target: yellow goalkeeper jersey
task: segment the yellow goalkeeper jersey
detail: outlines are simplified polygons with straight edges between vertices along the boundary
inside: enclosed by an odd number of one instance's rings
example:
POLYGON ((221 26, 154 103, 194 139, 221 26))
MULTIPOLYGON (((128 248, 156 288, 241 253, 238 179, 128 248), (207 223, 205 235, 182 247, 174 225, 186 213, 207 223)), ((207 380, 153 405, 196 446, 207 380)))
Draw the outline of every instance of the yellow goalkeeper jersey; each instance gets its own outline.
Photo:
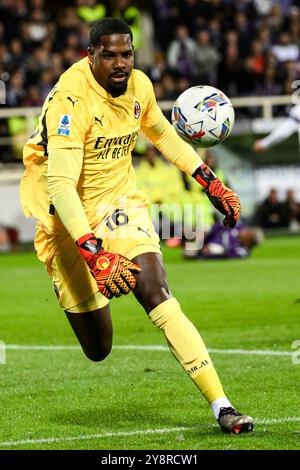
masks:
MULTIPOLYGON (((139 131, 141 128, 157 147, 170 148, 170 156, 164 155, 189 174, 199 162, 199 158, 189 145, 182 142, 163 115, 157 104, 151 82, 143 72, 134 69, 129 79, 126 93, 114 99, 94 78, 88 63, 88 59, 84 58, 68 69, 60 78, 57 84, 49 94, 44 104, 37 128, 24 147, 23 157, 26 170, 21 183, 21 200, 26 216, 33 215, 48 228, 50 202, 47 185, 48 152, 58 149, 83 149, 82 171, 76 188, 92 231, 106 215, 104 207, 118 206, 118 202, 124 195, 127 205, 148 204, 148 199, 145 193, 137 190, 135 175, 131 159, 131 152, 135 145, 139 131), (152 135, 150 130, 159 127, 158 133, 152 135), (168 131, 165 136, 164 129, 168 131), (168 145, 171 140, 173 145, 168 145)), ((68 151, 66 158, 72 158, 72 152, 68 151)), ((55 231, 58 226, 54 224, 50 231, 55 231)), ((68 161, 68 165, 72 165, 72 161, 68 161)))

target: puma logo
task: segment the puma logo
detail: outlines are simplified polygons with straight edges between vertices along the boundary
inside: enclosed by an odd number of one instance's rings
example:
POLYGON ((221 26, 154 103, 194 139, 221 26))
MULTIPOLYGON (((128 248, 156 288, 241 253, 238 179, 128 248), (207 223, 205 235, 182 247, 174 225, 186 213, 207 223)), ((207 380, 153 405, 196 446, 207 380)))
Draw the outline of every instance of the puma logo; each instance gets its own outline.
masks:
POLYGON ((141 231, 145 233, 146 235, 147 233, 147 237, 148 235, 150 239, 151 238, 150 234, 145 230, 138 226, 137 229, 138 227, 138 231, 141 231))
POLYGON ((67 99, 71 101, 73 105, 73 108, 75 104, 78 100, 79 99, 73 100, 72 99, 72 98, 68 96, 67 99))
POLYGON ((95 116, 95 122, 99 123, 101 126, 102 128, 103 126, 102 120, 104 116, 105 115, 101 115, 101 117, 99 118, 95 116))

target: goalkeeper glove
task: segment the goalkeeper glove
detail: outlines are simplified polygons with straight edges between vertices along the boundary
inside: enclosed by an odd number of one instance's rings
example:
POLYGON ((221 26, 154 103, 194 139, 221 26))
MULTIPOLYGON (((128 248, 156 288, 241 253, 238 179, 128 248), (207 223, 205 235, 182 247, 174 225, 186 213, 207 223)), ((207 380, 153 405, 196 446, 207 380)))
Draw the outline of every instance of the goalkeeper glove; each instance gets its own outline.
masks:
POLYGON ((224 226, 233 228, 236 224, 240 215, 241 207, 238 195, 222 183, 204 162, 201 166, 196 169, 192 176, 196 179, 198 183, 202 185, 208 197, 215 208, 225 216, 223 222, 224 226))
POLYGON ((77 240, 76 242, 83 257, 87 263, 90 271, 97 283, 100 292, 108 298, 117 297, 121 296, 123 294, 127 294, 135 288, 136 284, 136 280, 133 273, 137 274, 141 271, 141 267, 119 254, 106 252, 102 247, 102 240, 96 238, 91 232, 77 240))

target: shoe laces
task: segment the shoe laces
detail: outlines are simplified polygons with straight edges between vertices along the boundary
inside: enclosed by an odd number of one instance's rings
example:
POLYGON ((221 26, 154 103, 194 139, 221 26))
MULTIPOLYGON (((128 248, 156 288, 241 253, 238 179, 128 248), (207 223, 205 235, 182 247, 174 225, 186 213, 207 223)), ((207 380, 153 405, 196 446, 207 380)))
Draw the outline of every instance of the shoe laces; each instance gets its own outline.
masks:
POLYGON ((221 407, 219 412, 219 416, 218 419, 219 419, 224 416, 227 415, 241 416, 241 415, 237 410, 232 407, 221 407))

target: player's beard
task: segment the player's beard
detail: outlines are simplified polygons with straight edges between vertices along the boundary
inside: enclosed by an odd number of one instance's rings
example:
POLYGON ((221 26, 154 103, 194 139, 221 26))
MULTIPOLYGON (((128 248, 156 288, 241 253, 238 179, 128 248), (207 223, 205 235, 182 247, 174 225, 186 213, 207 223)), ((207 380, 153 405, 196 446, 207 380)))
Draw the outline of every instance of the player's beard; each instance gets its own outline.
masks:
POLYGON ((125 82, 119 85, 117 84, 109 84, 107 88, 107 90, 111 95, 113 97, 117 97, 122 95, 126 92, 128 83, 126 80, 125 82))

